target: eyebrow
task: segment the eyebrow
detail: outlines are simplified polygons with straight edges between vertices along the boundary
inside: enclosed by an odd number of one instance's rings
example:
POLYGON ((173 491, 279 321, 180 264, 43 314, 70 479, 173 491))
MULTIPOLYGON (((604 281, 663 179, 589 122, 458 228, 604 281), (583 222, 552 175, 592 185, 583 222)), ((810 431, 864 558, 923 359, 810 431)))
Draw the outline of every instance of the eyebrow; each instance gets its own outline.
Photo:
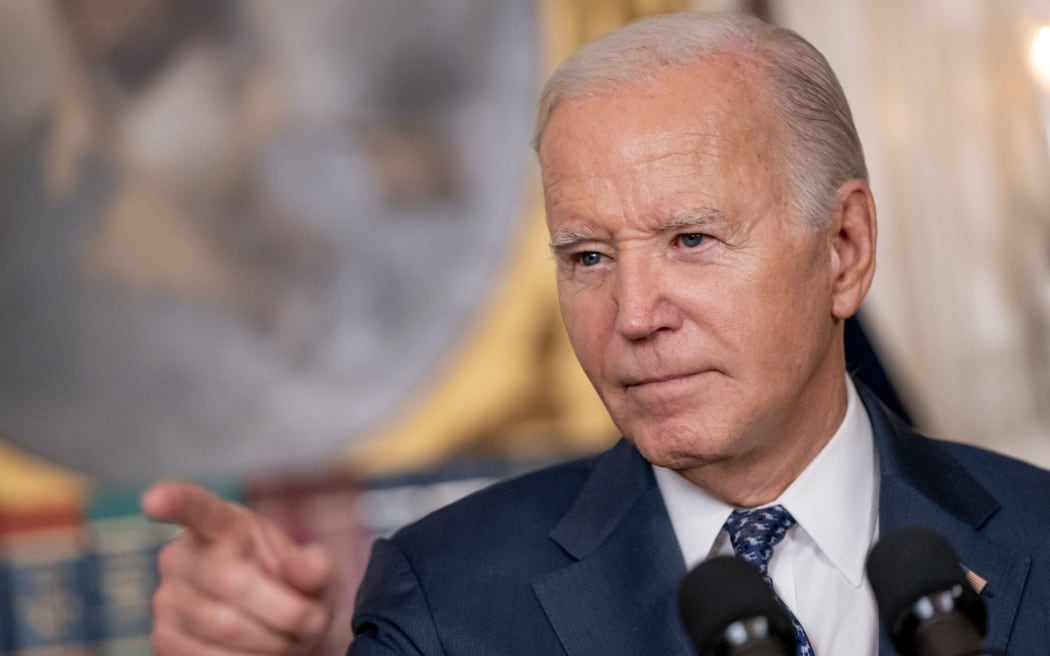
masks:
POLYGON ((579 243, 593 239, 593 235, 588 234, 577 230, 560 230, 552 236, 549 245, 550 250, 555 253, 579 243))
POLYGON ((727 216, 723 211, 715 209, 704 209, 699 211, 686 214, 682 216, 670 219, 661 223, 659 229, 664 232, 672 232, 695 229, 699 232, 703 229, 715 224, 722 224, 726 222, 727 216))

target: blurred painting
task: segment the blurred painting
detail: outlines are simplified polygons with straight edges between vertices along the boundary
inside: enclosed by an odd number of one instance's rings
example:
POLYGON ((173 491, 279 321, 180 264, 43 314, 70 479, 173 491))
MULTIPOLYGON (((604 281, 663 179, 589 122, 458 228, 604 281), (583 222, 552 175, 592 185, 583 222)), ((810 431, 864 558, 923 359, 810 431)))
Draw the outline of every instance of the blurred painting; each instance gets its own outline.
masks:
MULTIPOLYGON (((528 145, 540 61, 533 0, 320 0, 304 3, 197 0, 58 0, 36 6, 56 38, 45 102, 4 135, 0 192, 0 436, 55 462, 106 479, 244 472, 315 465, 389 418, 431 375, 486 299, 519 230, 527 185, 528 145)), ((0 66, 6 77, 38 79, 32 57, 0 66)))

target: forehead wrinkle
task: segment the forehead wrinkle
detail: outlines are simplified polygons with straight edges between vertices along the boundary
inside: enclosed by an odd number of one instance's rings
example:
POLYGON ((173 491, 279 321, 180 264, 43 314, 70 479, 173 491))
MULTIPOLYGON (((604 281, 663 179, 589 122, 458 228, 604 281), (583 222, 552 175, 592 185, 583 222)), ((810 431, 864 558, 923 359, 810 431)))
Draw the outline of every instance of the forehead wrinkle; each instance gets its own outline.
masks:
POLYGON ((622 146, 625 160, 632 166, 648 167, 669 159, 685 158, 693 162, 704 162, 719 150, 719 140, 725 138, 723 131, 716 129, 705 130, 702 125, 693 130, 683 131, 649 129, 635 136, 627 143, 622 146))

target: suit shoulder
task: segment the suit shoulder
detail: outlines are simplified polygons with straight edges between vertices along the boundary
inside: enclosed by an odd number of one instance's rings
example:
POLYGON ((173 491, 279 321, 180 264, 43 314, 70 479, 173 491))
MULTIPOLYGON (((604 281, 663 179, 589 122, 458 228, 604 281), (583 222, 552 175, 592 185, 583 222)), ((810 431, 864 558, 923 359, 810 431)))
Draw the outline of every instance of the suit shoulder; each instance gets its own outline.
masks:
POLYGON ((1010 523, 1016 522, 1032 526, 1042 525, 1050 530, 1050 517, 1044 512, 1045 499, 1050 498, 1050 471, 1019 459, 977 446, 940 440, 930 440, 952 458, 998 502, 1000 509, 994 521, 1010 523))
POLYGON ((1050 489, 1050 471, 1023 460, 988 449, 972 445, 941 440, 932 440, 958 461, 974 476, 983 481, 990 481, 1024 489, 1033 486, 1050 489))

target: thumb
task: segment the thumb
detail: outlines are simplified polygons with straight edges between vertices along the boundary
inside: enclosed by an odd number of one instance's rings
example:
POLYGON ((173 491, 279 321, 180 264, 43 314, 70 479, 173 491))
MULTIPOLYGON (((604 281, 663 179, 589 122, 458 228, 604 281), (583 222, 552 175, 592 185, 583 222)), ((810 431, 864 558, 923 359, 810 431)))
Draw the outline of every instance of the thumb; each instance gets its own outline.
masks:
POLYGON ((284 579, 301 592, 316 598, 330 597, 338 584, 338 579, 334 559, 324 548, 316 544, 309 544, 296 549, 288 555, 284 563, 284 579))

